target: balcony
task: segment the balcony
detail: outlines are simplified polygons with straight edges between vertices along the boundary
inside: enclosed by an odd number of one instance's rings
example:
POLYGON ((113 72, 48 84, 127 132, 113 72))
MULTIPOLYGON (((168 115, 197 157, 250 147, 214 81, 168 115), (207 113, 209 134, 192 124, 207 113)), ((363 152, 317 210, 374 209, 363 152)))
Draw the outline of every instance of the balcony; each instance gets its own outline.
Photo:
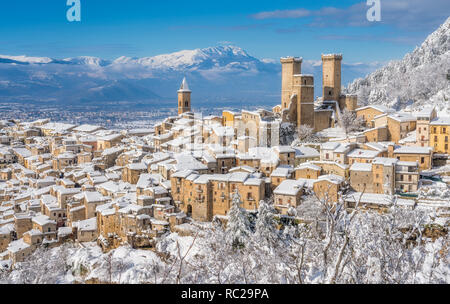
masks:
POLYGON ((397 167, 396 168, 396 173, 409 173, 418 174, 418 167, 412 166, 409 167, 405 166, 399 166, 397 167))

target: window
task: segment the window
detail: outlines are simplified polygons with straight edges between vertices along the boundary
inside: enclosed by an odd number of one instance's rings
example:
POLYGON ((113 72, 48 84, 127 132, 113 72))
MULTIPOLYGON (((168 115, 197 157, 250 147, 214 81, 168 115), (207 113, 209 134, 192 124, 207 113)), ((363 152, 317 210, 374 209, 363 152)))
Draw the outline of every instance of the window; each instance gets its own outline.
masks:
POLYGON ((448 142, 448 136, 445 136, 445 142, 448 142))
POLYGON ((421 164, 424 164, 425 162, 425 158, 423 157, 421 157, 421 164))

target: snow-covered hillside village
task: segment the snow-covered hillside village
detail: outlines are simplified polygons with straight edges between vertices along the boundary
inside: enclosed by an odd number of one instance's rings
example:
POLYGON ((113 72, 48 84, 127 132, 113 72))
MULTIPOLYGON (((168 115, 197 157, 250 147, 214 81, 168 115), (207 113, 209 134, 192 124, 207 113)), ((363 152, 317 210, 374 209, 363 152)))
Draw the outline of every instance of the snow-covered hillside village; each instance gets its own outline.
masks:
POLYGON ((12 118, 0 122, 0 283, 216 283, 270 283, 292 284, 315 283, 450 283, 449 221, 450 217, 450 148, 449 74, 432 73, 450 65, 450 18, 412 54, 342 88, 341 69, 345 54, 322 54, 322 92, 315 92, 315 76, 302 73, 302 57, 281 57, 281 101, 271 109, 224 111, 221 116, 206 116, 191 110, 196 101, 195 87, 189 85, 189 77, 182 79, 173 106, 179 113, 153 125, 138 129, 113 130, 90 124, 77 125, 45 119, 22 121, 12 118))

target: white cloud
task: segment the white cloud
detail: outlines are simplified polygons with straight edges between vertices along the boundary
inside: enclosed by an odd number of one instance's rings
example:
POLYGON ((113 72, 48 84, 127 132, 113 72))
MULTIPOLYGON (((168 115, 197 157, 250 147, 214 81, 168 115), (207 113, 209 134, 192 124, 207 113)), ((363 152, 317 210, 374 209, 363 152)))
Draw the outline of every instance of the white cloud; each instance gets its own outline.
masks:
MULTIPOLYGON (((450 11, 450 1, 446 0, 381 0, 381 24, 387 24, 405 30, 426 31, 433 30, 443 23, 448 16, 450 11)), ((366 18, 368 7, 365 0, 346 8, 326 7, 316 10, 309 10, 305 8, 301 8, 290 10, 279 10, 260 12, 249 16, 254 19, 300 19, 308 17, 310 21, 309 26, 316 27, 346 26, 355 27, 375 25, 380 23, 369 22, 366 18)))
POLYGON ((295 10, 280 10, 265 12, 261 12, 250 16, 255 19, 264 19, 283 18, 281 19, 288 18, 299 18, 309 16, 312 12, 306 9, 297 9, 295 10))

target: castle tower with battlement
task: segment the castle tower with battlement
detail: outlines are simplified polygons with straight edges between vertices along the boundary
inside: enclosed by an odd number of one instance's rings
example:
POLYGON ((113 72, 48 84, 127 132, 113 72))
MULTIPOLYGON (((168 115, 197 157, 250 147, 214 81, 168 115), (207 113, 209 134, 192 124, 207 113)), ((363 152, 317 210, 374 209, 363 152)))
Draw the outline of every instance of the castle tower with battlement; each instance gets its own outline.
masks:
POLYGON ((282 110, 289 108, 289 106, 291 99, 294 82, 294 75, 301 73, 302 58, 292 57, 285 57, 280 59, 282 66, 282 110))
POLYGON ((288 121, 297 125, 309 125, 310 127, 314 127, 314 77, 311 75, 307 75, 301 74, 301 70, 302 58, 294 57, 286 57, 280 59, 282 66, 282 99, 281 110, 285 121, 288 121))
POLYGON ((341 94, 341 63, 343 58, 341 54, 328 54, 326 55, 322 55, 323 71, 323 101, 329 101, 333 100, 338 102, 341 94))
POLYGON ((322 102, 318 102, 315 106, 314 85, 314 79, 313 75, 309 75, 301 74, 301 70, 302 58, 294 57, 287 57, 281 58, 282 70, 282 87, 281 106, 274 107, 274 111, 281 114, 283 121, 292 123, 298 126, 305 125, 312 127, 317 132, 327 128, 334 127, 336 121, 344 109, 354 112, 357 107, 357 95, 341 95, 341 64, 343 57, 341 54, 329 54, 327 55, 322 55, 323 71, 323 95, 322 102))

